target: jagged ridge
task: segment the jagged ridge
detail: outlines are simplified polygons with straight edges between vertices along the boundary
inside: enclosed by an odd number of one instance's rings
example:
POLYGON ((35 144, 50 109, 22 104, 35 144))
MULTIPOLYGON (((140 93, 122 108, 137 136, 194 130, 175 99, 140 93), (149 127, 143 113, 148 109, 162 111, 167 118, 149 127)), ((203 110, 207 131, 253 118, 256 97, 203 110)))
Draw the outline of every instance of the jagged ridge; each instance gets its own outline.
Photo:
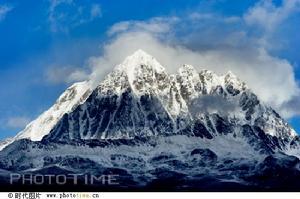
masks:
POLYGON ((82 139, 131 139, 137 136, 152 136, 182 134, 210 139, 221 134, 241 134, 245 131, 251 131, 259 140, 263 134, 270 148, 275 149, 286 150, 294 139, 296 135, 293 129, 271 108, 262 103, 254 93, 240 80, 231 72, 221 76, 207 70, 197 72, 193 66, 185 65, 178 69, 178 74, 168 75, 165 69, 151 56, 140 50, 126 58, 124 62, 116 67, 92 93, 86 101, 72 112, 65 115, 61 120, 45 138, 49 140, 82 139))

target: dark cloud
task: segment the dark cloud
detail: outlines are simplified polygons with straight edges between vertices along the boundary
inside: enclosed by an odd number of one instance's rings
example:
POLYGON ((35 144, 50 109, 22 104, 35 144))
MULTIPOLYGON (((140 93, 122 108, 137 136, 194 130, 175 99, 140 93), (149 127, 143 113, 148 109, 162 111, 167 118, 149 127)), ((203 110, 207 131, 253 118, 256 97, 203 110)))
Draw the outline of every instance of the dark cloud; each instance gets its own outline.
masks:
POLYGON ((195 99, 191 102, 191 109, 192 114, 203 113, 209 112, 210 113, 216 112, 222 114, 220 115, 225 115, 229 113, 233 113, 237 110, 238 106, 237 102, 233 101, 231 101, 219 95, 203 95, 205 96, 201 96, 195 99))
POLYGON ((295 115, 300 115, 300 95, 294 97, 290 100, 284 103, 283 104, 281 108, 281 110, 284 110, 284 114, 288 117, 291 117, 295 115))

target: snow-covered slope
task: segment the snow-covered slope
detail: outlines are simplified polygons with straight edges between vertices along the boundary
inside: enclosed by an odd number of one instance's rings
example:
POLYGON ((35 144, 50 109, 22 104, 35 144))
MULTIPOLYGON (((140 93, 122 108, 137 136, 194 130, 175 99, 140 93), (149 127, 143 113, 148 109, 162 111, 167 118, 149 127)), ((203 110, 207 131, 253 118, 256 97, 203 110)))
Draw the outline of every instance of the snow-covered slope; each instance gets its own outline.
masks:
POLYGON ((289 145, 296 136, 295 131, 270 107, 266 105, 237 77, 231 72, 220 76, 213 72, 207 70, 197 71, 193 66, 185 65, 178 69, 178 73, 169 75, 157 60, 143 51, 139 50, 132 55, 126 58, 124 62, 117 66, 92 93, 86 101, 71 112, 63 117, 45 138, 50 140, 87 139, 131 139, 137 136, 153 136, 181 134, 210 138, 225 134, 239 134, 236 132, 250 131, 258 136, 263 131, 268 147, 273 149, 284 150, 289 149, 289 145))
POLYGON ((69 87, 66 91, 62 93, 53 106, 43 113, 37 118, 28 124, 25 129, 18 133, 15 137, 4 140, 0 145, 0 150, 1 150, 8 145, 16 140, 27 138, 33 141, 40 141, 44 136, 50 132, 50 131, 62 117, 66 113, 73 111, 77 106, 85 101, 90 94, 92 89, 90 84, 87 80, 82 82, 75 83, 69 87))

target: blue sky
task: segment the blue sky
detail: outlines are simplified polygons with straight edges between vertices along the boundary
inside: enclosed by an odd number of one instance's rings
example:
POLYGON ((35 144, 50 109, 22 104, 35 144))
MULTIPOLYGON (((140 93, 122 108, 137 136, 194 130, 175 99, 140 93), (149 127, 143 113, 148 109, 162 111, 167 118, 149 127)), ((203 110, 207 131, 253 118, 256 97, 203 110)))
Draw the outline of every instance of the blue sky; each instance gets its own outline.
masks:
MULTIPOLYGON (((300 75, 300 38, 299 34, 300 14, 300 4, 299 0, 282 1, 222 0, 200 1, 192 0, 179 1, 169 0, 106 1, 102 0, 29 0, 25 1, 9 0, 0 1, 0 130, 0 139, 13 135, 22 129, 27 122, 33 119, 53 104, 59 95, 72 83, 87 78, 91 72, 103 76, 102 72, 110 69, 106 65, 114 64, 121 60, 124 53, 117 58, 112 55, 118 48, 127 54, 139 45, 146 48, 150 51, 156 52, 164 49, 171 54, 184 52, 185 57, 173 64, 180 64, 187 57, 193 57, 198 60, 198 54, 216 55, 224 60, 224 69, 216 62, 212 69, 223 71, 229 69, 238 74, 242 71, 248 71, 247 75, 240 74, 266 102, 272 105, 287 118, 295 129, 300 133, 300 99, 298 91, 300 75), (79 71, 79 76, 75 78, 67 78, 74 71, 79 71), (99 61, 98 65, 89 63, 92 57, 99 61), (133 37, 137 38, 134 43, 123 43, 133 37), (241 61, 232 62, 237 56, 241 61), (99 67, 99 63, 106 63, 99 67), (259 56, 261 60, 255 60, 259 56)), ((163 62, 168 63, 172 62, 162 57, 163 62)))

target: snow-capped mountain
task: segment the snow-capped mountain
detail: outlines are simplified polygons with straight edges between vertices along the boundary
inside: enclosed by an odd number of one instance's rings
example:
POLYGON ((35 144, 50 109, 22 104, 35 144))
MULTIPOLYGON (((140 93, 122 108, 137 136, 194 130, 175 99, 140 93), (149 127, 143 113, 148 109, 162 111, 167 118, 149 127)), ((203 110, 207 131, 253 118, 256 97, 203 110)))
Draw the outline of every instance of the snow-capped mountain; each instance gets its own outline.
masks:
POLYGON ((84 82, 79 82, 72 85, 64 91, 56 101, 55 104, 37 118, 28 124, 25 129, 18 133, 15 137, 4 140, 0 145, 0 150, 1 150, 8 145, 17 140, 26 138, 35 141, 40 141, 45 135, 49 133, 51 129, 52 129, 65 113, 69 113, 76 107, 83 102, 84 102, 91 92, 92 88, 88 81, 82 81, 84 82))
POLYGON ((63 139, 106 139, 133 138, 137 136, 152 136, 182 134, 187 134, 210 138, 232 131, 234 132, 244 125, 255 126, 269 136, 273 136, 278 139, 279 148, 284 149, 288 143, 292 141, 296 134, 294 130, 271 108, 262 103, 254 93, 240 80, 232 72, 219 76, 211 71, 205 70, 198 72, 192 66, 186 65, 180 67, 177 74, 169 75, 163 67, 151 56, 139 49, 131 56, 127 57, 123 63, 117 66, 93 92, 87 100, 72 112, 64 116, 46 137, 46 139, 58 140, 63 139))
POLYGON ((113 69, 96 88, 92 89, 87 81, 73 85, 59 98, 55 105, 48 110, 11 141, 11 144, 0 152, 0 169, 7 172, 56 174, 65 173, 97 175, 95 174, 118 174, 119 185, 112 187, 117 189, 162 190, 263 190, 279 188, 291 190, 299 190, 300 164, 300 139, 296 133, 278 113, 264 103, 237 77, 231 72, 222 75, 206 70, 197 71, 193 66, 183 65, 176 74, 169 74, 157 60, 143 51, 138 50, 113 69))

